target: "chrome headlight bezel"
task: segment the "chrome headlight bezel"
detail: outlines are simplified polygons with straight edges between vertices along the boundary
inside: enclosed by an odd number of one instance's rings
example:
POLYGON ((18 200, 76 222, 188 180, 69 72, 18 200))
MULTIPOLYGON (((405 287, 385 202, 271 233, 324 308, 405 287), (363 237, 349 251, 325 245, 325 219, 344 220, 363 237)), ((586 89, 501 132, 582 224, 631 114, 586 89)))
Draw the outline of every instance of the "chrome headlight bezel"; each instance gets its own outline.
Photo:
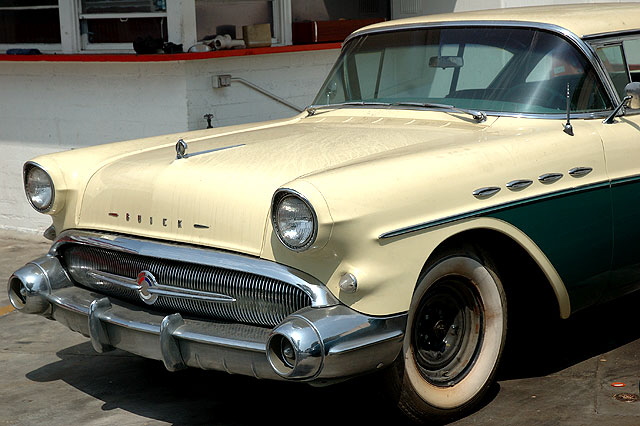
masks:
POLYGON ((45 168, 34 162, 28 162, 24 164, 23 173, 23 184, 26 197, 32 207, 37 211, 41 213, 49 212, 53 207, 55 200, 55 186, 52 178, 45 168), (29 187, 30 177, 34 170, 43 173, 51 193, 50 198, 47 203, 41 205, 35 202, 34 203, 35 192, 30 192, 29 187))
POLYGON ((274 231, 279 241, 287 248, 293 251, 300 252, 307 250, 315 243, 318 233, 318 219, 315 210, 309 200, 297 191, 288 188, 284 188, 276 191, 273 196, 271 206, 271 220, 274 231), (291 244, 285 237, 280 229, 278 217, 279 208, 282 202, 289 197, 292 197, 302 202, 311 214, 312 222, 312 231, 309 236, 299 245, 291 244))

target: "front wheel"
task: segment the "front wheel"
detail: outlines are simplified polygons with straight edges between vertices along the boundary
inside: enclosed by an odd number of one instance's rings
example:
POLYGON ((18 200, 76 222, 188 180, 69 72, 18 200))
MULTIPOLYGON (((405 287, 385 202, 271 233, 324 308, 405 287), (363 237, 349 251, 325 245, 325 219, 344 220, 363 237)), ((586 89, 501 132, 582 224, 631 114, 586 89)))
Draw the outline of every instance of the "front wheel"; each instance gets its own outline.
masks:
POLYGON ((389 374, 394 378, 399 408, 412 419, 420 421, 435 417, 444 417, 462 413, 479 401, 486 392, 493 381, 504 345, 506 334, 506 299, 500 279, 488 260, 473 252, 466 252, 443 256, 432 264, 421 276, 415 289, 410 308, 402 356, 389 374))

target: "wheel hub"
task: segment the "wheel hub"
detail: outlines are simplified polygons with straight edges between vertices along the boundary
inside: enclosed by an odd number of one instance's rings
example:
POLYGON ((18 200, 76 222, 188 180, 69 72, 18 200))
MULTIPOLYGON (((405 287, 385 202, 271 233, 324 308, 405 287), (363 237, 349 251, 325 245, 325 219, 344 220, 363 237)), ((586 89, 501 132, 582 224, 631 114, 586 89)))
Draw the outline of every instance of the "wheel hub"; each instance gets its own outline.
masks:
POLYGON ((412 332, 412 342, 415 360, 422 374, 429 383, 441 386, 450 386, 463 378, 473 364, 482 340, 482 327, 484 319, 477 292, 473 283, 462 277, 448 277, 437 282, 427 291, 420 304, 414 320, 412 332))

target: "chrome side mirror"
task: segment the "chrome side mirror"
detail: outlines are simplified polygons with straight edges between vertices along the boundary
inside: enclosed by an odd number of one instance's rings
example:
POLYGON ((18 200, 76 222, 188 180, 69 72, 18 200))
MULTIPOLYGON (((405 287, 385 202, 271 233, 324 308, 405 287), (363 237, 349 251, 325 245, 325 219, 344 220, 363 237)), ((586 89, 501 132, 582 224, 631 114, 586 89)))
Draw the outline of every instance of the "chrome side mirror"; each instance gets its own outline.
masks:
POLYGON ((624 90, 625 92, 625 96, 631 96, 630 100, 628 101, 627 108, 636 110, 640 108, 640 82, 631 82, 626 85, 624 90))

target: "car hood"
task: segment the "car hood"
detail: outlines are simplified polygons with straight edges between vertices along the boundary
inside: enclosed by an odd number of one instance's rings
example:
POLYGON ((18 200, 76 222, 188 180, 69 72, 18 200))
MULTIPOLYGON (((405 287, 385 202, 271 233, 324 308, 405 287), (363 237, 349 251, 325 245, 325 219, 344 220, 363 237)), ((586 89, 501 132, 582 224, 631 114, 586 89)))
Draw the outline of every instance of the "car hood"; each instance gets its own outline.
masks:
POLYGON ((87 184, 78 218, 78 227, 96 229, 211 246, 256 255, 260 254, 272 196, 275 190, 302 176, 321 173, 325 170, 345 165, 396 150, 420 145, 423 151, 426 143, 436 149, 448 144, 476 142, 483 139, 483 131, 489 125, 451 117, 441 113, 434 113, 438 119, 409 119, 402 117, 357 116, 334 112, 239 130, 208 135, 203 133, 185 134, 183 138, 188 145, 186 158, 177 159, 175 147, 166 145, 121 157, 103 166, 92 176, 87 184))

